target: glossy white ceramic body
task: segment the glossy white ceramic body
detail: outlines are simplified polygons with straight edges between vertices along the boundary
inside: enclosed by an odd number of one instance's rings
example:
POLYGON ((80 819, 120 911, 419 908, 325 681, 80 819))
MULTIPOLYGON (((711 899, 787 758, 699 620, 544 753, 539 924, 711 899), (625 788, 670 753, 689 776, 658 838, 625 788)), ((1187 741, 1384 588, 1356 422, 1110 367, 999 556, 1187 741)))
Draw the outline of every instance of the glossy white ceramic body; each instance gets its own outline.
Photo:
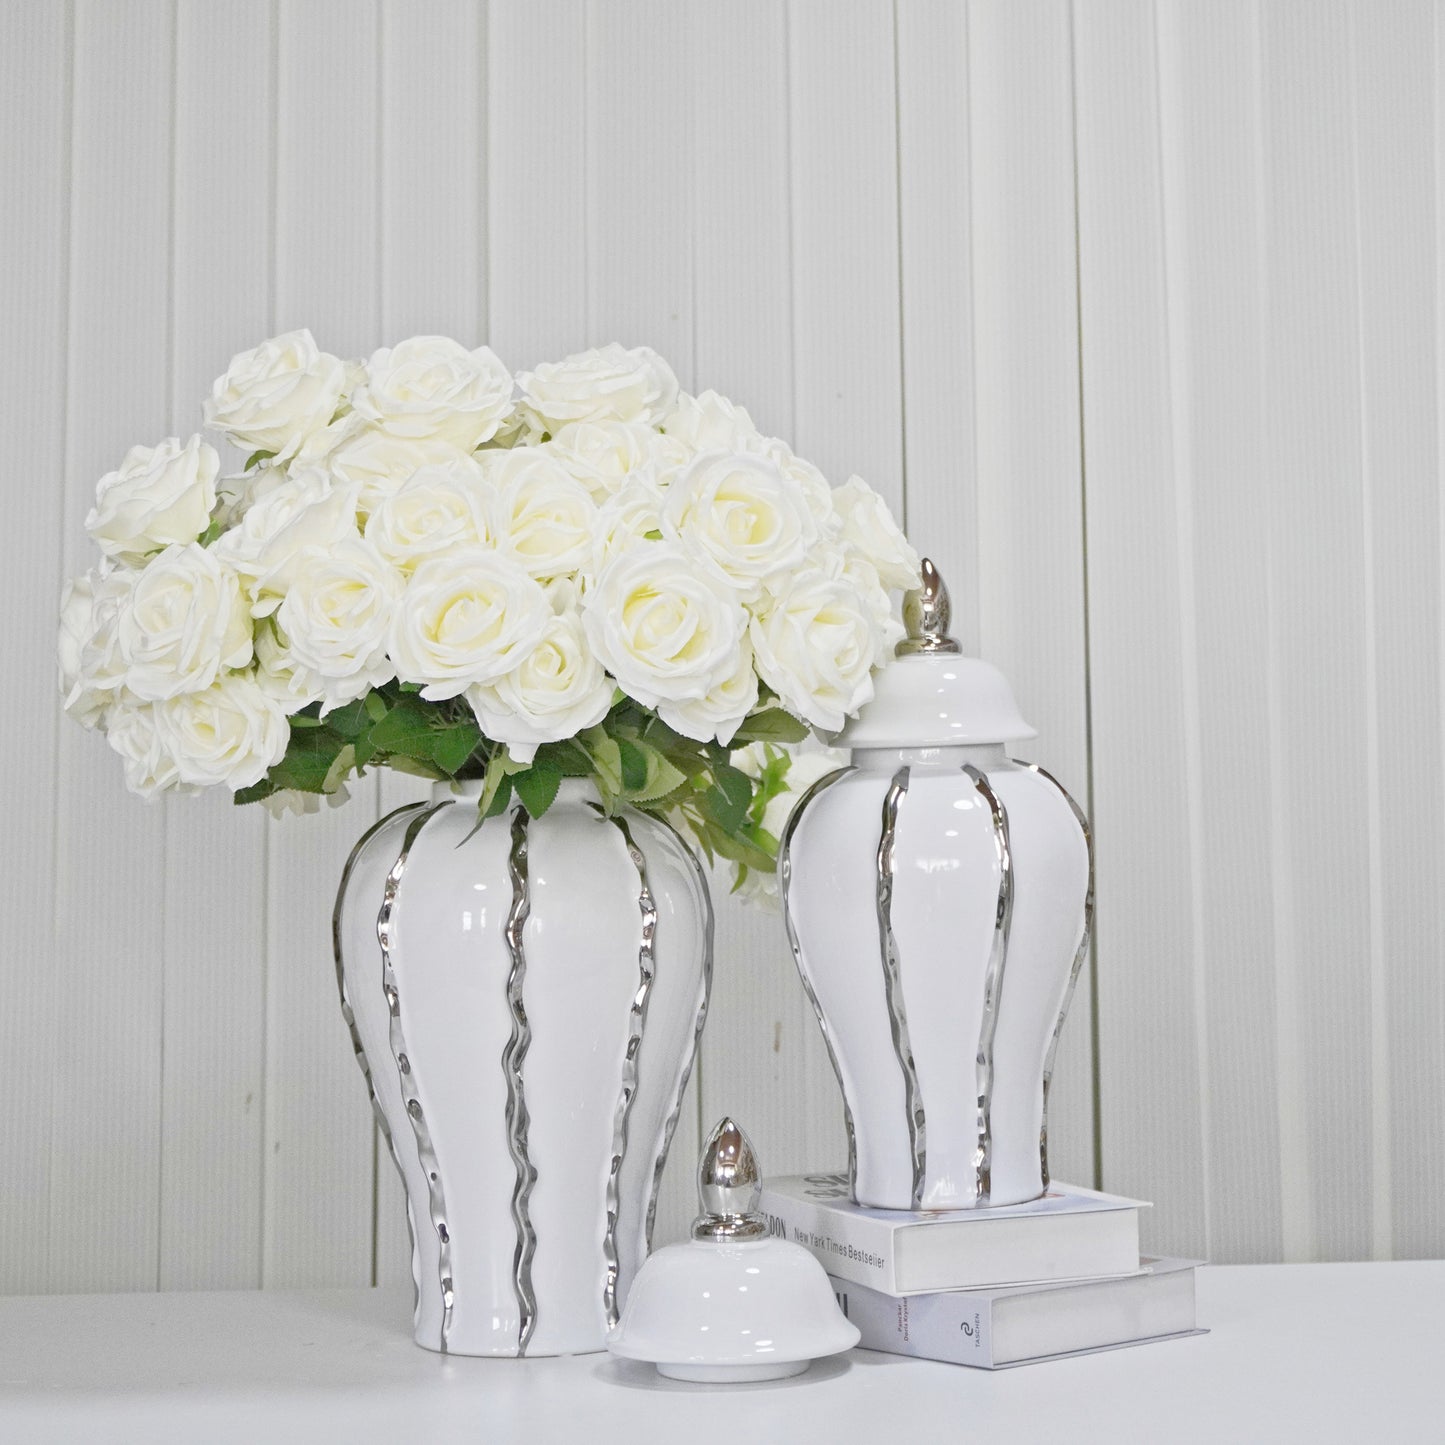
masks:
POLYGON ((635 1281, 619 1325, 608 1338, 608 1349, 622 1357, 652 1362, 663 1375, 686 1380, 731 1382, 781 1378, 802 1372, 811 1361, 853 1347, 860 1332, 842 1315, 822 1265, 802 1247, 781 1240, 764 1239, 731 1244, 696 1240, 659 1250, 647 1260, 635 1281))
POLYGON ((600 1349, 648 1247, 657 1183, 705 1014, 713 922, 705 881, 693 855, 672 830, 641 813, 607 821, 590 804, 590 784, 567 780, 551 810, 535 821, 512 809, 476 830, 476 788, 436 790, 433 803, 394 814, 357 845, 335 912, 338 974, 355 1041, 407 1192, 416 1288, 415 1338, 424 1347, 474 1355, 560 1354, 600 1349))
POLYGON ((1018 1203, 1040 1196, 1046 1187, 1045 1071, 1067 1002, 1086 924, 1091 864, 1086 831, 1060 787, 1039 772, 1008 760, 1002 744, 969 747, 857 748, 851 769, 817 791, 796 816, 780 860, 789 927, 800 972, 818 1010, 849 1114, 854 1198, 873 1207, 945 1209, 1018 1203))

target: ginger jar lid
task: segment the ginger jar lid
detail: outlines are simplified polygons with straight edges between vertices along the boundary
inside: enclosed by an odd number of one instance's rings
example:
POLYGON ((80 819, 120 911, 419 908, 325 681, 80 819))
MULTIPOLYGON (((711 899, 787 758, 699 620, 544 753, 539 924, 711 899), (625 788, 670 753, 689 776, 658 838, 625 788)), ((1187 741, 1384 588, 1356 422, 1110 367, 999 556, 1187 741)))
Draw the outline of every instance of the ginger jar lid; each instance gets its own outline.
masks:
POLYGON ((896 660, 877 675, 874 698, 836 735, 835 744, 845 748, 900 748, 999 744, 1035 737, 1037 732, 1022 718, 1009 683, 998 669, 981 659, 962 656, 958 643, 949 636, 950 606, 947 590, 935 565, 926 557, 921 564, 922 585, 906 595, 903 612, 908 635, 896 647, 896 660))

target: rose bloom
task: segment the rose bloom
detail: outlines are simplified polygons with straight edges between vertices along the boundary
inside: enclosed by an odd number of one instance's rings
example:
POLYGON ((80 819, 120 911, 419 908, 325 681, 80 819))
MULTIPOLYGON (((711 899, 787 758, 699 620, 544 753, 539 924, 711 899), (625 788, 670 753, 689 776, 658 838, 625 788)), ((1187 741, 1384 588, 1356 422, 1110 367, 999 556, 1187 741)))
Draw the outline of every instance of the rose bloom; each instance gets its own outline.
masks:
POLYGON ((530 762, 540 744, 566 739, 603 721, 610 707, 615 686, 587 644, 579 615, 575 611, 565 610, 551 617, 540 640, 515 667, 491 683, 473 685, 465 693, 483 732, 493 740, 507 744, 510 755, 518 761, 530 762))
POLYGON ((403 589, 403 578, 369 542, 354 537, 308 555, 276 616, 281 632, 289 641, 289 664, 307 680, 301 684, 302 691, 319 691, 324 713, 364 695, 395 676, 386 651, 392 616, 403 589))
POLYGON ((227 371, 216 380, 204 407, 205 425, 227 437, 244 450, 264 450, 285 462, 315 433, 328 425, 340 404, 344 382, 344 364, 336 357, 319 350, 309 330, 302 329, 281 335, 233 358, 227 371))
POLYGON ((121 601, 115 620, 115 647, 125 668, 124 685, 142 701, 157 701, 208 687, 222 670, 245 666, 252 657, 252 624, 236 573, 194 542, 165 549, 138 574, 121 601))
POLYGON ((785 575, 803 563, 818 537, 818 527, 798 487, 764 456, 716 452, 700 454, 667 489, 663 516, 687 548, 726 577, 745 601, 758 597, 764 585, 785 575))
POLYGON ((461 694, 474 683, 489 683, 515 667, 543 636, 552 611, 542 587, 512 557, 486 548, 468 548, 421 563, 413 574, 394 613, 388 650, 400 680, 424 685, 420 695, 427 700, 441 700, 461 694))
POLYGON ((746 615, 727 582, 702 567, 677 544, 664 541, 625 550, 609 561, 587 592, 583 613, 584 627, 594 652, 625 692, 646 706, 703 699, 737 675, 746 615))
POLYGON ((224 784, 234 791, 256 784, 284 755, 289 739, 289 729, 283 708, 249 671, 222 674, 209 688, 155 704, 154 729, 182 784, 200 787, 224 784))
POLYGON ((512 411, 513 382, 509 370, 487 346, 468 351, 454 339, 437 336, 418 336, 373 353, 366 365, 365 380, 352 395, 352 411, 384 432, 407 439, 438 438, 469 451, 492 438, 512 411))
POLYGON ((534 577, 545 579, 574 574, 590 557, 597 509, 586 489, 565 470, 546 445, 485 454, 484 467, 487 485, 495 491, 494 513, 498 543, 534 577))
POLYGON ((879 647, 875 619, 851 582, 815 565, 792 574, 752 617, 750 629, 760 676, 772 687, 785 707, 820 729, 835 731, 842 727, 845 715, 856 711, 874 695, 871 672, 879 647))
POLYGON ((671 408, 678 394, 677 380, 668 364, 648 347, 626 349, 614 342, 605 347, 572 355, 559 362, 544 363, 516 378, 521 394, 520 409, 537 436, 547 432, 555 436, 567 423, 582 421, 613 421, 654 423, 671 408))
POLYGON ((138 564, 146 555, 170 545, 194 541, 206 530, 216 501, 216 481, 219 470, 219 455, 197 435, 182 446, 178 438, 167 438, 154 448, 132 447, 118 469, 103 476, 97 485, 95 505, 86 518, 85 527, 105 555, 138 564))
POLYGON ((384 498, 368 518, 363 533, 388 562, 408 574, 423 560, 463 546, 496 545, 497 530, 491 507, 492 495, 483 480, 481 468, 469 457, 460 455, 452 462, 426 466, 415 472, 399 490, 384 498))

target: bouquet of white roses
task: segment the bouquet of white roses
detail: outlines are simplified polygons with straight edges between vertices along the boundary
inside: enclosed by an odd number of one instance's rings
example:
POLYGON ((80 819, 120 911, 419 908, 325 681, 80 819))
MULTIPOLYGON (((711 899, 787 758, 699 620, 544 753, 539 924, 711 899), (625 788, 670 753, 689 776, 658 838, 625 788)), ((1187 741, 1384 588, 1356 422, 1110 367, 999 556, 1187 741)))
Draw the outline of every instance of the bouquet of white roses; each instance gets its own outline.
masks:
POLYGON ((566 776, 592 777, 607 810, 625 802, 687 823, 706 850, 746 868, 770 869, 777 845, 763 818, 787 777, 786 744, 838 727, 872 695, 872 676, 901 635, 896 593, 918 584, 918 559, 877 495, 856 476, 838 488, 723 396, 682 394, 668 365, 651 350, 613 345, 513 376, 491 350, 420 336, 354 363, 323 353, 303 329, 236 356, 205 402, 205 425, 249 456, 236 475, 222 477, 219 453, 198 436, 133 449, 100 483, 86 524, 103 557, 67 587, 61 608, 60 671, 66 711, 108 736, 136 793, 226 784, 238 800, 289 806, 343 792, 346 779, 380 765, 438 780, 482 779, 481 815, 499 814, 513 799, 540 817, 566 776), (764 765, 735 766, 733 750, 765 744, 764 765))

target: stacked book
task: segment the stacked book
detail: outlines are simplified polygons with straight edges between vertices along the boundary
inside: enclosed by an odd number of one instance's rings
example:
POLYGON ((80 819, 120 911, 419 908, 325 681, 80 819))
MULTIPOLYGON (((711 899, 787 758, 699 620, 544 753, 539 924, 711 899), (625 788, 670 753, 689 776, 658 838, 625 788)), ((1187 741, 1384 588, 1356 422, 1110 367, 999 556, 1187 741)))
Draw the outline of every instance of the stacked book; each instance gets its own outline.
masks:
POLYGON ((912 1212, 870 1209, 851 1203, 843 1173, 774 1178, 765 1183, 761 1205, 774 1235, 805 1246, 825 1265, 844 1313, 861 1331, 860 1347, 992 1369, 1196 1333, 1193 1261, 1140 1257, 1138 1216, 1147 1203, 1056 1183, 1043 1198, 1027 1204, 976 1210, 912 1212))

